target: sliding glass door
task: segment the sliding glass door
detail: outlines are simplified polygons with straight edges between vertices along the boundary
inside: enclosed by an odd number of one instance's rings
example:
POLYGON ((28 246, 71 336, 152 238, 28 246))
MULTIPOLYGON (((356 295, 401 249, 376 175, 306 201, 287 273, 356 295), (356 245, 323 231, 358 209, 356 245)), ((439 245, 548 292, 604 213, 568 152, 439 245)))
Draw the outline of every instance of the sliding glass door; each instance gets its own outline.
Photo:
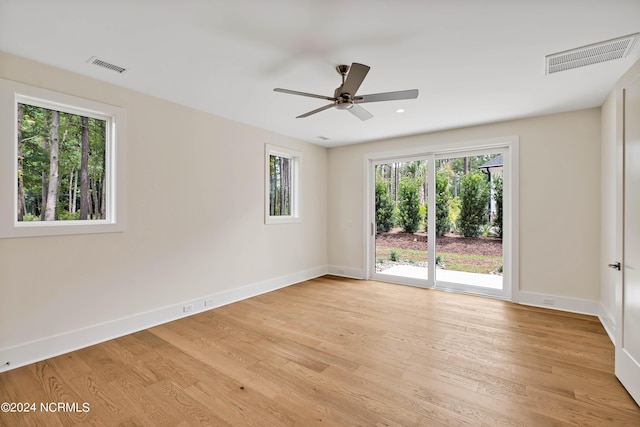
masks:
POLYGON ((511 297, 504 279, 505 271, 511 271, 502 241, 512 231, 505 219, 511 215, 510 200, 505 188, 510 189, 509 147, 498 147, 493 149, 442 151, 411 157, 395 157, 371 160, 369 164, 369 188, 371 228, 369 255, 370 277, 395 283, 475 293, 505 298, 511 297))

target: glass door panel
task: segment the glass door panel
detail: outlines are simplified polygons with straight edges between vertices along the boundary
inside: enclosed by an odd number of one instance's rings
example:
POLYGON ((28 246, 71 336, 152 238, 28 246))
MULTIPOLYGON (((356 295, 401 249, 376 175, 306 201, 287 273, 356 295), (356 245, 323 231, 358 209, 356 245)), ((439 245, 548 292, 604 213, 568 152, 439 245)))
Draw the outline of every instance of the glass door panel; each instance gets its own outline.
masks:
POLYGON ((500 296, 503 292, 503 246, 502 242, 503 220, 503 155, 499 152, 488 152, 483 154, 455 155, 439 155, 435 163, 435 204, 436 266, 435 275, 436 287, 500 296))
POLYGON ((399 283, 421 286, 426 286, 429 277, 428 268, 427 207, 428 185, 428 161, 424 159, 374 164, 375 187, 375 277, 381 280, 392 280, 399 283))

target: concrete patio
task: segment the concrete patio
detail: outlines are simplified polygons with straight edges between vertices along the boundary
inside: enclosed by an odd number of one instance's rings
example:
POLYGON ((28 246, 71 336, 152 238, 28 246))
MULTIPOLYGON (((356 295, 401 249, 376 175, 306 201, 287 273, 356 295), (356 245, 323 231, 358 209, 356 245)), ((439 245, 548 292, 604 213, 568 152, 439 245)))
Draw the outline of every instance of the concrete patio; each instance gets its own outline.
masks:
MULTIPOLYGON (((465 284, 465 285, 496 289, 502 289, 503 285, 503 277, 500 275, 473 273, 448 270, 436 268, 436 281, 465 284)), ((405 265, 397 265, 377 273, 381 274, 421 279, 428 279, 428 269, 424 267, 405 265)))

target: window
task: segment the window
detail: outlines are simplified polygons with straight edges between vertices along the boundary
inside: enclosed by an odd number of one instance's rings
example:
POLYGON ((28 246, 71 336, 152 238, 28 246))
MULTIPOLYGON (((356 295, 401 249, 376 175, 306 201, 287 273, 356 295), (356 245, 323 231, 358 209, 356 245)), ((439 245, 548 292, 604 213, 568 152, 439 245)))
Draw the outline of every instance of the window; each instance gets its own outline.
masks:
MULTIPOLYGON (((109 118, 94 118, 20 102, 17 105, 17 221, 52 221, 99 220, 106 219, 108 211, 106 193, 108 192, 105 165, 109 118)), ((34 104, 41 102, 25 100, 34 104)))
POLYGON ((266 144, 265 167, 265 223, 270 224, 297 222, 301 220, 299 208, 299 181, 300 153, 289 149, 274 146, 266 144))
POLYGON ((121 193, 123 181, 116 176, 117 155, 122 158, 124 113, 120 108, 3 80, 0 84, 1 125, 2 180, 4 185, 0 189, 0 197, 8 202, 1 204, 0 237, 72 234, 118 231, 124 230, 124 210, 118 201, 124 200, 121 193), (6 191, 8 181, 12 191, 6 191))

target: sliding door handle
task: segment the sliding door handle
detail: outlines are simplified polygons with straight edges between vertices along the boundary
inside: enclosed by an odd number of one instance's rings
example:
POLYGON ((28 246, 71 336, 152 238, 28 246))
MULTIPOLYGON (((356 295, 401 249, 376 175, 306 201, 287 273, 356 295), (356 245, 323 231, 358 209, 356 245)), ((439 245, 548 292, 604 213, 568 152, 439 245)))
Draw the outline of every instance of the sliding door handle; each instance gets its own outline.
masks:
POLYGON ((608 268, 609 267, 616 270, 620 271, 621 270, 621 266, 620 262, 618 262, 614 264, 608 264, 608 268))

